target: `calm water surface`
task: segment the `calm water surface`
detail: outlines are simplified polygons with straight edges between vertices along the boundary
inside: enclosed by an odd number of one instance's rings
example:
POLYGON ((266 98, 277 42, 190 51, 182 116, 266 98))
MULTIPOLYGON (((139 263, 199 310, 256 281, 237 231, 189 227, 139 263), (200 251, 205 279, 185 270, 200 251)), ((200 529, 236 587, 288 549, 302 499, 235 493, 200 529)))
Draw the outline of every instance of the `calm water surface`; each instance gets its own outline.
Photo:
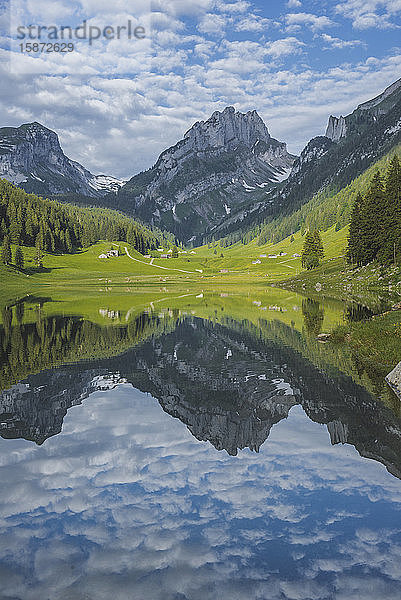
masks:
POLYGON ((401 420, 398 408, 344 370, 351 358, 315 341, 322 309, 310 304, 302 332, 276 319, 254 325, 225 317, 215 321, 172 312, 168 318, 140 315, 128 326, 103 329, 81 319, 58 315, 29 322, 3 319, 1 334, 3 364, 0 400, 0 598, 6 600, 184 599, 277 600, 400 600, 401 594, 401 420), (91 356, 75 365, 70 357, 85 352, 91 356))

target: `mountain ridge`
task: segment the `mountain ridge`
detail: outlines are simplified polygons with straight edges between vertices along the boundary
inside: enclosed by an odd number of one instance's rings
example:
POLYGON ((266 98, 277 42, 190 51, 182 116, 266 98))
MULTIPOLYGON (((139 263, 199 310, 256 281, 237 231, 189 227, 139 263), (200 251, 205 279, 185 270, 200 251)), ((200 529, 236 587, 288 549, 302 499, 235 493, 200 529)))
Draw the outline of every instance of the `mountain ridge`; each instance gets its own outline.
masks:
POLYGON ((91 198, 101 197, 111 192, 115 193, 123 182, 113 177, 105 175, 94 175, 79 163, 68 158, 62 150, 57 134, 35 120, 17 127, 6 127, 0 128, 0 176, 21 187, 26 191, 42 195, 57 195, 61 193, 71 193, 82 194, 91 198))
POLYGON ((221 111, 215 111, 208 119, 195 122, 177 143, 161 152, 154 165, 124 182, 105 175, 94 176, 84 167, 64 155, 56 133, 35 122, 15 128, 0 128, 0 175, 28 191, 68 201, 113 208, 149 224, 173 233, 180 242, 195 245, 251 230, 257 225, 269 223, 278 216, 292 214, 319 192, 331 190, 334 194, 401 142, 401 78, 374 98, 358 105, 348 116, 329 116, 325 135, 313 136, 297 158, 289 153, 285 143, 274 139, 256 109, 243 113, 230 106, 221 111))
POLYGON ((272 187, 288 175, 295 157, 287 152, 286 144, 271 137, 264 122, 255 110, 242 113, 229 106, 221 112, 215 111, 207 121, 197 121, 176 144, 162 152, 151 169, 134 176, 117 192, 117 204, 131 205, 131 211, 146 221, 174 232, 181 239, 186 241, 195 235, 200 240, 206 229, 212 229, 240 206, 249 204, 249 192, 259 189, 262 196, 265 188, 272 187))

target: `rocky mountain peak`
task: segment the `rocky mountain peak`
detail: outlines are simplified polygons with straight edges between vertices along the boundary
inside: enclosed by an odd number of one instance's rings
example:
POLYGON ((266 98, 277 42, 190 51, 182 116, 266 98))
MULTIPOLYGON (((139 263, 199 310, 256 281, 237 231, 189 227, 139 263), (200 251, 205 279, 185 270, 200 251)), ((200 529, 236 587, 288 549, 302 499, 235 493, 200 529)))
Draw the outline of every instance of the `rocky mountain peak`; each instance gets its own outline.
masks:
POLYGON ((325 136, 334 142, 338 142, 343 139, 350 136, 359 136, 365 133, 370 127, 375 126, 380 118, 390 113, 399 104, 401 97, 401 78, 388 87, 380 94, 371 100, 359 105, 352 113, 344 117, 340 117, 330 116, 325 136))
POLYGON ((115 178, 103 175, 95 176, 78 163, 69 159, 63 152, 57 134, 40 123, 36 121, 16 127, 6 127, 0 128, 0 176, 18 185, 27 191, 42 195, 65 194, 78 194, 90 197, 99 197, 118 190, 123 183, 115 178))
POLYGON ((373 99, 361 104, 357 108, 357 110, 368 110, 374 108, 380 104, 389 97, 393 95, 393 93, 401 89, 401 78, 392 84, 385 89, 383 93, 380 94, 373 99))
POLYGON ((215 111, 207 121, 197 121, 175 145, 165 150, 151 169, 135 176, 122 187, 118 194, 120 205, 132 205, 131 210, 143 220, 163 229, 171 231, 180 239, 194 243, 200 243, 204 235, 216 230, 218 226, 239 215, 239 219, 250 204, 255 205, 255 196, 264 201, 269 189, 284 181, 290 173, 295 157, 288 153, 286 144, 271 137, 264 122, 255 110, 243 114, 230 105, 222 111, 215 111))
POLYGON ((243 144, 251 149, 258 141, 268 142, 272 139, 265 124, 261 118, 255 110, 244 113, 236 111, 234 107, 230 106, 221 111, 215 111, 207 121, 198 121, 185 133, 184 138, 191 142, 194 149, 201 150, 208 148, 215 148, 224 147, 227 149, 243 144))

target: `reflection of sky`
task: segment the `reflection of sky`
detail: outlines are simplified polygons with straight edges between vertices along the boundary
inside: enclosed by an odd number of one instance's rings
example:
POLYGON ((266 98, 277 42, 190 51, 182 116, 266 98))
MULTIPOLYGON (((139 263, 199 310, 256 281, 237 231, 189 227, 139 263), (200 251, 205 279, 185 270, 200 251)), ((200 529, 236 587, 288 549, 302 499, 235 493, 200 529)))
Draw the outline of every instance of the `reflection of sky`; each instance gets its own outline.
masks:
POLYGON ((308 420, 299 406, 293 408, 288 419, 276 425, 258 455, 247 450, 234 457, 215 450, 209 443, 196 441, 181 422, 165 414, 154 399, 123 384, 113 391, 95 393, 80 406, 71 409, 64 421, 63 432, 39 447, 23 440, 1 440, 0 533, 0 597, 6 599, 115 600, 138 599, 151 600, 280 599, 399 600, 401 585, 401 481, 391 476, 381 464, 360 457, 352 446, 331 446, 326 428, 308 420))

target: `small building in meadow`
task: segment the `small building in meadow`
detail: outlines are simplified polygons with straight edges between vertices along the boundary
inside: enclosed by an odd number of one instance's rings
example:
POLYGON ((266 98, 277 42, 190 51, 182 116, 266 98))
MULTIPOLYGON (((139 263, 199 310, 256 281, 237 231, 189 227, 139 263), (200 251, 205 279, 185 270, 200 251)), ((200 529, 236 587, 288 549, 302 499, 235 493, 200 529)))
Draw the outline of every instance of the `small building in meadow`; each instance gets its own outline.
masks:
POLYGON ((104 253, 100 254, 99 257, 101 259, 109 258, 114 257, 118 257, 119 255, 119 250, 117 249, 111 249, 104 253))

